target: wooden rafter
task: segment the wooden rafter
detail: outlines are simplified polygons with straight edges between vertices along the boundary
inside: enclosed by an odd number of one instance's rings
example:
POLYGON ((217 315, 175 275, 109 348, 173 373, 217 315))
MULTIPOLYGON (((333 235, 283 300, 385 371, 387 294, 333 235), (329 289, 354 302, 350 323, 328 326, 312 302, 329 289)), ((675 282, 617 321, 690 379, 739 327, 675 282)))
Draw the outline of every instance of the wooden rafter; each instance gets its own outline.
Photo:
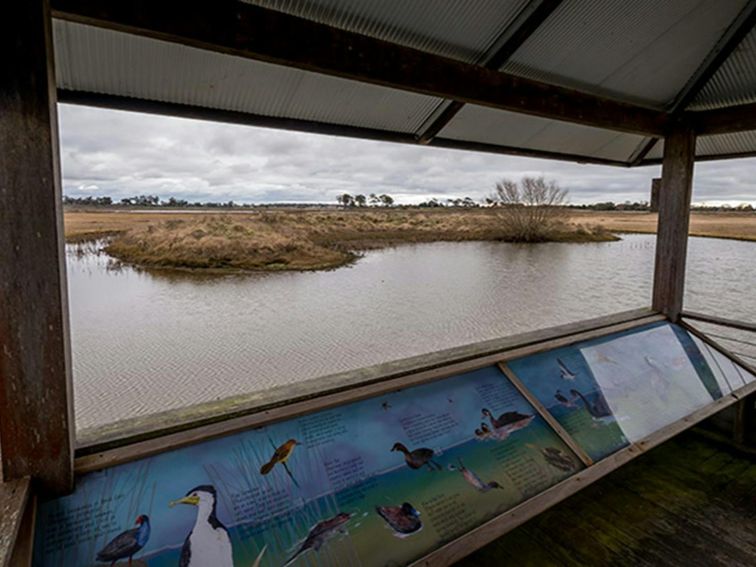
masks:
POLYGON ((663 135, 667 120, 666 113, 528 79, 443 57, 256 6, 234 1, 199 4, 171 1, 154 2, 143 0, 104 2, 96 0, 52 0, 54 17, 204 49, 446 99, 618 131, 647 135, 663 135))
MULTIPOLYGON (((251 126, 272 128, 329 135, 417 145, 419 140, 412 134, 392 131, 291 118, 268 116, 236 111, 189 105, 178 103, 139 99, 125 96, 66 90, 58 90, 58 101, 64 103, 82 105, 119 110, 251 126)), ((436 138, 428 145, 432 147, 510 155, 624 167, 629 165, 622 161, 573 154, 441 138, 436 138)))
MULTIPOLYGON (((563 0, 532 0, 522 10, 513 23, 507 27, 489 51, 477 63, 489 69, 500 69, 554 11, 561 4, 563 0)), ((464 103, 457 101, 444 101, 423 127, 418 137, 418 141, 422 144, 426 144, 438 134, 454 117, 463 108, 464 103)))

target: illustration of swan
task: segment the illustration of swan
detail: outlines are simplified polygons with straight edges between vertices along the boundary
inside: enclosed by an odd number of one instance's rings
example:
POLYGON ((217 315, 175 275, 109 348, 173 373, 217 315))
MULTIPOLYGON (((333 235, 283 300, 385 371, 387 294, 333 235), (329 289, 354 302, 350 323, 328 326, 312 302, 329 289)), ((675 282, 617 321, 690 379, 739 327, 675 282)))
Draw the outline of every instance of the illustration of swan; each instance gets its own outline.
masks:
POLYGON ((595 421, 604 423, 613 420, 613 415, 605 399, 601 393, 597 392, 596 397, 596 401, 592 404, 582 393, 573 388, 570 392, 572 395, 580 398, 591 416, 595 421))

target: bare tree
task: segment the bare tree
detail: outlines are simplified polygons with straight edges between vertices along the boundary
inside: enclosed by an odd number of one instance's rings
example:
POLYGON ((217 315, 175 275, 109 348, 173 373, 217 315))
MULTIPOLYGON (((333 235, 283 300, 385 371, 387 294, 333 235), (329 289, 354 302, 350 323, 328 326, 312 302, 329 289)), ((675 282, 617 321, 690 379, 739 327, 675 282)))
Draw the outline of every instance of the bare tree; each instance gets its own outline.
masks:
POLYGON ((509 237, 512 241, 523 242, 538 242, 548 240, 566 223, 570 213, 563 207, 567 202, 568 191, 559 187, 555 181, 547 181, 542 177, 524 177, 519 184, 511 180, 505 179, 496 184, 495 192, 490 197, 500 208, 500 213, 509 237))

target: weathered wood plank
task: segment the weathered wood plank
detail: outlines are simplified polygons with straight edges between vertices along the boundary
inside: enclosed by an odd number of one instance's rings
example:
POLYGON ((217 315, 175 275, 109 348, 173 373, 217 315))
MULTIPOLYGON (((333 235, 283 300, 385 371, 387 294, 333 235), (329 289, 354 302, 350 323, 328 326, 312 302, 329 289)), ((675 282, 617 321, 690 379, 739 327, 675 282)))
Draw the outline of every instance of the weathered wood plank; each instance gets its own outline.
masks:
POLYGON ((655 315, 655 311, 645 307, 549 328, 462 346, 377 365, 353 371, 344 372, 256 393, 241 395, 222 400, 123 421, 107 426, 77 432, 80 455, 98 452, 139 441, 269 410, 285 405, 317 398, 365 385, 397 379, 411 374, 430 371, 448 365, 499 354, 512 349, 540 343, 580 333, 647 318, 655 315))
POLYGON ((33 557, 34 537, 36 525, 36 521, 37 503, 38 499, 35 494, 30 494, 29 500, 26 507, 16 538, 16 543, 13 549, 9 564, 9 567, 31 567, 33 557))
POLYGON ((681 313, 681 317, 700 321, 726 327, 752 332, 756 332, 756 323, 736 320, 685 310, 681 313))
POLYGON ((692 130, 684 126, 677 126, 665 140, 662 179, 659 198, 659 209, 652 307, 666 315, 673 321, 677 321, 682 310, 689 224, 696 137, 692 130))
POLYGON ((6 567, 10 564, 13 551, 25 513, 30 493, 30 478, 23 478, 8 482, 0 483, 0 566, 6 567))
POLYGON ((65 278, 56 102, 49 8, 45 0, 31 0, 14 4, 0 21, 0 50, 6 54, 0 79, 0 247, 0 430, 3 477, 7 480, 30 476, 47 492, 69 491, 73 481, 72 450, 73 422, 72 418, 67 298, 65 278))
POLYGON ((537 411, 539 414, 565 443, 578 457, 584 465, 589 466, 593 464, 593 460, 590 457, 575 441, 572 437, 551 414, 535 395, 533 395, 510 368, 506 363, 499 363, 499 367, 513 385, 537 411))
MULTIPOLYGON (((76 472, 81 473, 106 468, 173 449, 275 422, 309 413, 426 383, 498 363, 504 359, 505 353, 497 352, 454 363, 449 363, 423 371, 412 373, 391 379, 354 386, 335 392, 254 412, 249 414, 148 439, 121 446, 88 453, 76 459, 76 472)), ((540 343, 537 348, 543 350, 624 330, 663 319, 659 316, 653 316, 572 335, 567 338, 560 338, 540 343)))
POLYGON ((212 6, 174 1, 133 0, 129 2, 103 2, 96 0, 53 0, 54 17, 223 53, 457 101, 631 133, 663 135, 668 118, 665 113, 523 78, 335 28, 272 10, 235 1, 214 2, 212 6))

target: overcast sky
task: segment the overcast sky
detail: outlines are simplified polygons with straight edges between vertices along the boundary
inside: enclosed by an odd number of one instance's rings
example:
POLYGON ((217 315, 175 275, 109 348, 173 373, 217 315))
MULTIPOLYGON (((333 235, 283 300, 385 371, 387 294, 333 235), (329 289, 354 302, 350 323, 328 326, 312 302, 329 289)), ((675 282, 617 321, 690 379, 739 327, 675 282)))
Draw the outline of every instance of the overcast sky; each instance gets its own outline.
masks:
MULTIPOLYGON (((171 196, 191 201, 280 202, 334 202, 339 193, 389 193, 399 203, 416 203, 429 198, 470 197, 479 200, 490 194, 497 179, 544 175, 569 190, 571 203, 648 200, 651 180, 660 174, 659 166, 630 169, 497 155, 317 135, 65 105, 59 105, 64 193, 70 196, 107 195, 116 199, 143 194, 155 194, 166 200, 171 196)), ((756 203, 756 158, 703 163, 696 166, 694 202, 738 204, 744 202, 756 203)))

